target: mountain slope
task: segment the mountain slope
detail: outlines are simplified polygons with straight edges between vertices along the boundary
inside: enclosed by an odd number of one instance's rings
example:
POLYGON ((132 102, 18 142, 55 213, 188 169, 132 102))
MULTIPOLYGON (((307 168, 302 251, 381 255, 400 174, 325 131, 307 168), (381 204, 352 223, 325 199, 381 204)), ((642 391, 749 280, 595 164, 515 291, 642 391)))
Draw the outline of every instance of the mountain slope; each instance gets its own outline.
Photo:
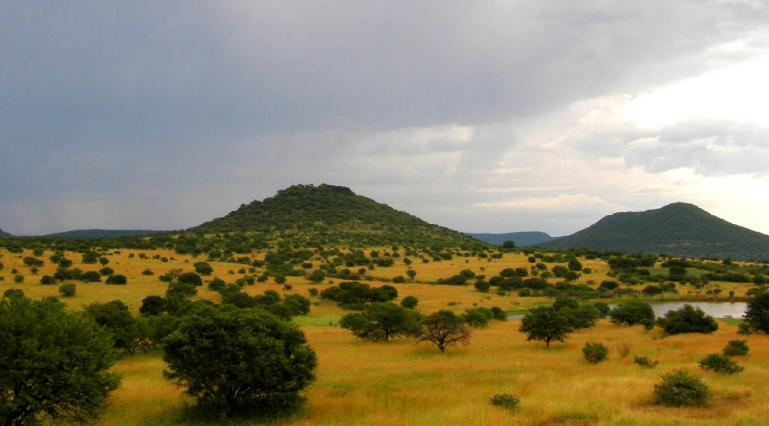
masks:
POLYGON ((2 231, 2 229, 0 229, 0 237, 10 237, 14 236, 6 232, 2 231))
POLYGON ((750 259, 762 260, 769 259, 769 236, 732 224, 709 213, 692 204, 674 203, 659 209, 640 212, 626 212, 613 214, 605 217, 593 225, 572 235, 537 245, 541 247, 556 248, 569 248, 584 247, 603 250, 614 250, 626 252, 663 253, 677 256, 728 258, 743 260, 750 259))
POLYGON ((517 232, 496 234, 492 233, 464 233, 467 235, 490 244, 497 245, 501 245, 506 241, 512 241, 519 247, 530 245, 545 243, 556 239, 555 237, 552 237, 545 232, 517 232))
POLYGON ((327 241, 350 241, 367 244, 412 244, 417 242, 458 245, 483 243, 458 232, 428 223, 414 216, 362 196, 345 187, 323 184, 318 186, 308 185, 296 185, 280 191, 273 197, 251 202, 224 216, 187 230, 191 232, 207 234, 237 232, 273 234, 278 233, 289 233, 320 237, 327 241))

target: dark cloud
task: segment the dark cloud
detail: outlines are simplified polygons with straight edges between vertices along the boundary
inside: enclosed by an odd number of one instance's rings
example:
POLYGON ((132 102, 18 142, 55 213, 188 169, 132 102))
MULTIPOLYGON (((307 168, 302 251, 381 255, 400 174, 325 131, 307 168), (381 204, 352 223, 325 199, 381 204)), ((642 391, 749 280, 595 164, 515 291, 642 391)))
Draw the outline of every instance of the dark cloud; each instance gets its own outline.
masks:
MULTIPOLYGON (((546 114, 575 101, 625 90, 638 90, 720 65, 702 53, 716 44, 736 40, 765 25, 768 10, 739 3, 665 2, 618 3, 592 2, 526 2, 472 3, 455 1, 379 2, 212 2, 190 1, 110 3, 99 2, 43 3, 9 1, 0 15, 0 132, 0 197, 3 229, 20 233, 51 232, 80 226, 176 228, 190 226, 293 183, 329 181, 374 192, 367 195, 400 202, 404 209, 427 210, 403 194, 422 200, 446 193, 439 205, 458 206, 463 192, 484 184, 489 169, 503 165, 501 157, 522 142, 511 133, 494 129, 494 123, 546 114), (413 142, 414 128, 486 127, 491 134, 476 133, 470 142, 437 136, 424 143, 413 142), (64 219, 58 212, 68 209, 76 212, 64 219)), ((703 171, 734 167, 711 160, 701 160, 703 171)), ((646 154, 638 150, 636 163, 652 170, 646 154)))

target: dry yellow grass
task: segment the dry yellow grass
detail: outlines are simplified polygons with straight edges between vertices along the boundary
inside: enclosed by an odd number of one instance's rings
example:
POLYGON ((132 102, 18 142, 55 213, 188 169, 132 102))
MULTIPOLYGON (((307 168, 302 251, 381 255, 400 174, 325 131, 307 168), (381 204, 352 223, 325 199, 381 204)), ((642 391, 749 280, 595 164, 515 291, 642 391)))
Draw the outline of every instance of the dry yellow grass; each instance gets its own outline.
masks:
MULTIPOLYGON (((727 377, 698 370, 697 361, 709 353, 720 352, 728 340, 737 339, 736 327, 724 324, 714 335, 690 335, 663 337, 658 331, 648 332, 639 327, 617 327, 602 319, 596 328, 572 334, 565 344, 554 343, 548 351, 542 343, 527 342, 517 330, 518 321, 494 322, 486 329, 475 331, 468 346, 448 349, 443 355, 433 346, 406 338, 387 343, 374 343, 355 339, 349 332, 333 326, 344 313, 332 303, 316 301, 309 316, 296 318, 318 356, 317 381, 307 390, 308 403, 301 413, 278 423, 282 425, 547 425, 551 424, 614 425, 765 425, 769 416, 769 337, 747 336, 751 355, 739 362, 747 368, 744 373, 727 377), (651 405, 653 385, 659 381, 659 374, 681 367, 701 375, 716 394, 712 407, 693 409, 664 408, 651 405), (581 358, 581 348, 587 340, 601 342, 612 348, 608 362, 590 366, 581 358), (519 408, 509 411, 489 405, 491 396, 505 392, 521 397, 519 408), (643 369, 633 364, 633 355, 648 356, 661 362, 656 369, 643 369), (613 348, 622 342, 632 348, 629 357, 621 358, 613 348)), ((160 350, 147 354, 123 357, 114 368, 125 377, 99 425, 144 425, 187 424, 180 416, 185 403, 180 391, 162 379, 163 364, 160 350)), ((146 252, 176 259, 166 263, 153 259, 138 259, 138 251, 122 250, 120 255, 110 255, 110 267, 130 278, 128 286, 78 283, 77 297, 63 300, 74 310, 94 301, 124 300, 135 312, 146 295, 163 293, 167 285, 156 278, 171 269, 191 270, 195 259, 164 251, 146 252), (140 275, 147 267, 154 272, 153 276, 140 275)), ((397 285, 401 298, 412 294, 420 300, 418 309, 426 314, 447 307, 460 312, 473 306, 499 306, 507 310, 526 309, 547 299, 521 298, 514 295, 480 294, 472 288, 409 283, 397 285)), ((424 264, 414 261, 418 282, 446 278, 468 268, 489 277, 508 267, 526 267, 530 265, 522 254, 491 261, 470 258, 424 264)), ((5 268, 1 272, 0 291, 19 287, 30 297, 58 295, 58 286, 41 286, 38 277, 55 271, 45 255, 46 265, 34 276, 22 263, 23 256, 0 251, 5 268), (26 277, 23 284, 13 283, 13 267, 26 277)), ((290 292, 271 282, 244 287, 249 294, 259 294, 268 289, 308 296, 309 287, 324 289, 331 284, 312 285, 302 278, 289 277, 290 292)), ((212 262, 214 275, 231 282, 242 275, 237 272, 243 265, 212 262)), ((601 282, 608 271, 604 262, 582 261, 596 272, 579 280, 601 282)), ((374 276, 386 278, 405 274, 406 265, 372 270, 374 276)), ((101 265, 79 265, 80 255, 67 254, 82 270, 99 270, 101 265)), ((742 295, 748 286, 721 283, 725 292, 732 288, 742 295)), ((217 301, 219 296, 201 287, 198 297, 217 301)), ((681 296, 685 296, 689 286, 680 286, 681 296)))

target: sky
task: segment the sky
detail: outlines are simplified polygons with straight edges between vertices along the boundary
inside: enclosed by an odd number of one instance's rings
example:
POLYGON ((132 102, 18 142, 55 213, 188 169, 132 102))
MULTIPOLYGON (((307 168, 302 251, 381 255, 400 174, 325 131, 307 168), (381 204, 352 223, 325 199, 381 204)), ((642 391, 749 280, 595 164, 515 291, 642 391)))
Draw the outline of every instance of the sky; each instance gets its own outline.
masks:
POLYGON ((294 184, 334 184, 439 225, 465 232, 543 231, 555 236, 571 234, 614 212, 656 209, 673 202, 689 202, 731 222, 769 235, 769 31, 769 4, 766 0, 530 1, 201 1, 65 2, 0 0, 0 219, 0 228, 15 235, 35 235, 77 229, 181 229, 195 226, 294 184))

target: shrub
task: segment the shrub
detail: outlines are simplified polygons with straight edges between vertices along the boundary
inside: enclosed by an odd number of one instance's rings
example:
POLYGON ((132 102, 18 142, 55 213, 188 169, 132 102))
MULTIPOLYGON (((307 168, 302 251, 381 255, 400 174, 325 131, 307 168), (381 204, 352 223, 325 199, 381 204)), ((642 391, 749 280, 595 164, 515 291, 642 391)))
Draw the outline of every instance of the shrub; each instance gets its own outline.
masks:
POLYGON ((207 276, 211 275, 212 272, 213 274, 213 268, 207 263, 205 262, 195 263, 195 270, 198 274, 207 276))
POLYGON ((118 387, 120 376, 109 371, 116 361, 116 356, 112 350, 112 339, 108 331, 98 326, 88 318, 66 311, 65 305, 50 297, 35 301, 22 297, 0 299, 0 358, 2 365, 0 374, 0 424, 17 426, 56 423, 83 423, 97 418, 106 405, 109 394, 118 387))
POLYGON ((700 367, 705 370, 711 370, 718 373, 730 374, 735 374, 744 371, 744 367, 739 366, 736 362, 732 361, 729 357, 719 354, 709 354, 699 362, 700 367))
POLYGON ((11 288, 12 289, 7 289, 3 294, 4 297, 12 298, 15 297, 24 297, 24 293, 23 290, 19 289, 15 289, 11 288))
POLYGON ((317 364, 315 353, 308 345, 304 334, 298 327, 263 311, 249 311, 230 306, 201 305, 183 319, 178 329, 162 341, 165 352, 163 359, 168 365, 168 370, 163 373, 165 377, 185 389, 185 393, 197 399, 200 407, 221 415, 235 415, 247 412, 258 412, 266 414, 280 414, 293 411, 304 401, 300 392, 314 380, 313 371, 317 364))
POLYGON ((192 272, 188 272, 182 274, 177 277, 177 281, 181 283, 190 284, 197 286, 202 286, 203 282, 201 276, 196 273, 192 272))
POLYGON ((723 354, 726 356, 745 356, 749 353, 749 349, 746 340, 733 340, 728 342, 727 346, 723 350, 723 354))
POLYGON ((103 276, 108 276, 114 274, 114 270, 112 268, 108 267, 105 267, 101 269, 100 268, 99 273, 103 276))
POLYGON ((98 272, 94 271, 88 271, 84 273, 83 273, 80 278, 83 282, 101 282, 101 276, 98 272))
POLYGON ((603 344, 590 342, 588 341, 585 345, 582 350, 585 360, 593 364, 597 364, 600 362, 605 360, 608 356, 608 350, 603 344))
POLYGON ((45 275, 41 277, 40 284, 45 285, 51 285, 55 284, 56 281, 55 280, 52 276, 48 275, 45 275))
POLYGON ((112 275, 107 278, 105 282, 106 284, 119 285, 126 285, 127 283, 127 277, 121 274, 117 274, 119 275, 112 275))
POLYGON ((653 360, 645 356, 635 356, 634 359, 634 363, 642 367, 647 368, 652 368, 656 367, 659 363, 659 361, 653 360))
POLYGON ((491 399, 490 403, 494 406, 503 408, 508 409, 512 409, 516 407, 520 403, 520 399, 512 395, 508 394, 495 394, 491 399))
POLYGON ((309 290, 309 294, 312 296, 318 296, 319 292, 320 291, 316 288, 310 288, 309 290))
POLYGON ((654 311, 651 306, 647 303, 639 301, 631 301, 619 304, 617 307, 611 310, 609 315, 612 323, 619 324, 625 324, 631 326, 638 324, 644 325, 648 329, 653 328, 655 319, 654 311))
POLYGON ((147 268, 141 272, 141 274, 146 276, 150 276, 154 275, 153 271, 151 269, 147 268))
POLYGON ((76 285, 74 284, 62 284, 59 288, 59 293, 64 297, 74 297, 76 293, 76 285))
POLYGON ((706 384, 702 382, 701 377, 689 373, 683 370, 674 370, 673 372, 661 375, 662 382, 654 385, 654 401, 656 405, 673 406, 705 406, 712 398, 712 393, 706 384))
POLYGON ((17 283, 23 283, 24 281, 24 276, 20 274, 16 274, 14 277, 14 282, 17 283))
POLYGON ((394 283, 405 283, 406 281, 406 279, 402 276, 397 276, 392 279, 393 284, 394 283))
POLYGON ((718 325, 714 318, 707 315, 699 308, 692 307, 691 305, 685 304, 681 309, 669 311, 665 316, 664 329, 667 334, 698 333, 708 334, 718 330, 718 325))
POLYGON ((400 305, 408 309, 414 309, 418 305, 419 299, 414 296, 407 296, 401 301, 400 305))

